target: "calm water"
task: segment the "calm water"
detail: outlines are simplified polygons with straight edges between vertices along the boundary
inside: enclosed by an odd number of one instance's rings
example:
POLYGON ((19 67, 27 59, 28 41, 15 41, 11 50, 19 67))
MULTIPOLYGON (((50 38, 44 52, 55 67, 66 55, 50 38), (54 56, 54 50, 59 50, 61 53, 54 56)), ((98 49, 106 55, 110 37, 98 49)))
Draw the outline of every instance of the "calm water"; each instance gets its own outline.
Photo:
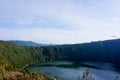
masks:
POLYGON ((28 68, 26 68, 30 71, 37 71, 41 72, 41 73, 46 75, 52 78, 55 76, 57 76, 61 79, 59 80, 77 80, 78 75, 80 75, 81 76, 86 69, 89 69, 91 74, 92 74, 92 78, 93 76, 95 80, 115 80, 115 77, 118 76, 120 77, 120 73, 116 71, 114 65, 109 63, 102 63, 84 62, 78 63, 78 62, 76 63, 64 61, 49 61, 51 62, 47 62, 33 65, 28 68))

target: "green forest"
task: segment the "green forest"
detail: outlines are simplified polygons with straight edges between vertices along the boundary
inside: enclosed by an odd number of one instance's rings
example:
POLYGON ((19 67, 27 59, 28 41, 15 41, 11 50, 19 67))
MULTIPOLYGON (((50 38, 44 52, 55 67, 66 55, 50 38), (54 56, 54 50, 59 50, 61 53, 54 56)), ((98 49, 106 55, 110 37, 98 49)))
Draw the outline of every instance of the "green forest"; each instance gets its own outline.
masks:
MULTIPOLYGON (((103 62, 108 62, 116 64, 119 68, 120 60, 120 39, 115 39, 117 40, 112 40, 102 41, 87 43, 81 44, 63 45, 45 46, 41 47, 19 46, 15 44, 7 42, 1 41, 0 42, 0 65, 1 67, 5 66, 5 69, 10 70, 18 70, 22 71, 23 70, 27 67, 33 64, 47 61, 58 60, 76 61, 86 61, 103 62)), ((25 71, 24 71, 22 72, 27 72, 25 71)), ((43 79, 42 79, 40 80, 45 80, 43 79)), ((47 79, 49 80, 49 78, 47 79)))

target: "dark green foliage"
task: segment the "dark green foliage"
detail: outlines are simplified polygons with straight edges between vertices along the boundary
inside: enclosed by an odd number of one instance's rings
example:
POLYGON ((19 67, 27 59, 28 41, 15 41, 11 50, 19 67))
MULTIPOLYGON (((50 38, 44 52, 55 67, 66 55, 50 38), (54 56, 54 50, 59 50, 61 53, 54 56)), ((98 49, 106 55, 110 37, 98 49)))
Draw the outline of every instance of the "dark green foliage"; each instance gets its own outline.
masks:
POLYGON ((2 41, 0 41, 0 56, 4 57, 8 62, 10 64, 14 67, 21 68, 23 68, 30 65, 35 63, 42 62, 50 60, 62 60, 79 61, 86 61, 109 62, 113 63, 118 64, 120 63, 120 41, 119 39, 117 40, 102 41, 89 43, 81 44, 65 45, 56 46, 52 46, 38 47, 32 47, 18 46, 14 44, 2 41))

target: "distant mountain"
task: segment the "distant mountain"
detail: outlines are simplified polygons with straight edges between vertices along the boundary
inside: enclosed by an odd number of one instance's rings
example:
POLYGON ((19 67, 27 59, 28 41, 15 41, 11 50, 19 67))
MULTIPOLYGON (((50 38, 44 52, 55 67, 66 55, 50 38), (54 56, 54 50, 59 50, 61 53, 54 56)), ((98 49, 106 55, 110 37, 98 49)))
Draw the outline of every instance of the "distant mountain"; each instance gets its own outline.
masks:
POLYGON ((50 44, 44 44, 38 43, 31 41, 27 41, 15 40, 12 40, 8 41, 5 42, 9 42, 17 45, 26 46, 48 46, 50 44))

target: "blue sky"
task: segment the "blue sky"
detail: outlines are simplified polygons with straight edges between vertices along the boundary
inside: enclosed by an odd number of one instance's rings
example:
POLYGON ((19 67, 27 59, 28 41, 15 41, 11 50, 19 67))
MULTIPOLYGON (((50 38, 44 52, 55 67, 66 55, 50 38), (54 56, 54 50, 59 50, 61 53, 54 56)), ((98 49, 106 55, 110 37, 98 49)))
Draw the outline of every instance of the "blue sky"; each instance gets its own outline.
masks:
POLYGON ((30 40, 42 43, 65 44, 78 43, 79 43, 95 41, 111 39, 120 38, 120 0, 0 0, 0 39, 3 40, 30 40))

